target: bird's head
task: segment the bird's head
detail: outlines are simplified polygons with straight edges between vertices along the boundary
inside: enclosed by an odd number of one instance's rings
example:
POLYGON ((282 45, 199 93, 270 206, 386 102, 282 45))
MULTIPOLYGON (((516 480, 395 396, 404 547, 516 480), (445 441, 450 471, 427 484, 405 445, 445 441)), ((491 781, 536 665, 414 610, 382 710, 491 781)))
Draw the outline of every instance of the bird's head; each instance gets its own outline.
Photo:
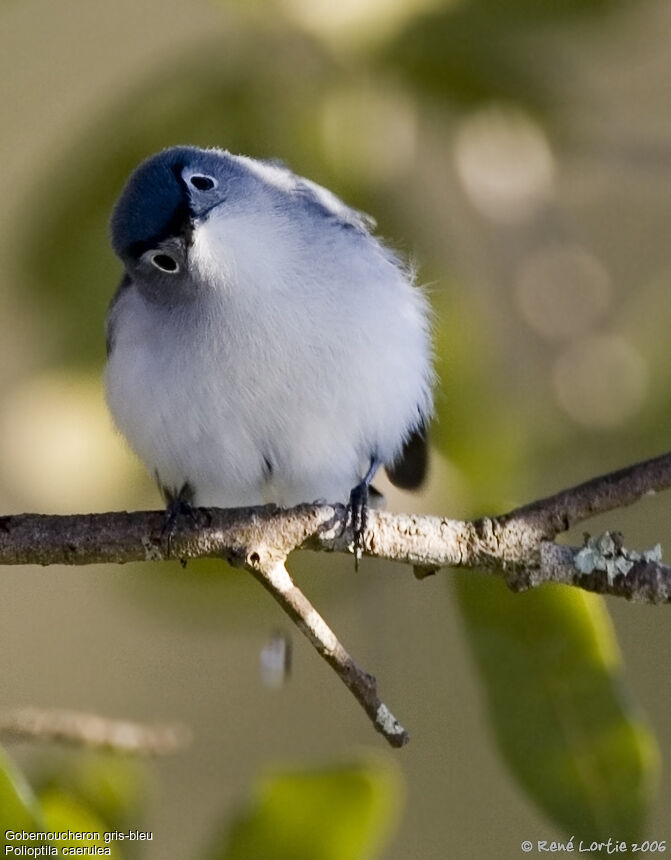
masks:
POLYGON ((149 298, 160 303, 178 302, 191 296, 197 288, 197 273, 194 269, 190 253, 199 229, 218 206, 241 199, 247 192, 245 185, 250 183, 250 177, 235 157, 221 150, 206 150, 195 147, 180 146, 164 150, 141 163, 129 178, 114 208, 111 220, 111 240, 114 251, 123 262, 130 277, 149 298))

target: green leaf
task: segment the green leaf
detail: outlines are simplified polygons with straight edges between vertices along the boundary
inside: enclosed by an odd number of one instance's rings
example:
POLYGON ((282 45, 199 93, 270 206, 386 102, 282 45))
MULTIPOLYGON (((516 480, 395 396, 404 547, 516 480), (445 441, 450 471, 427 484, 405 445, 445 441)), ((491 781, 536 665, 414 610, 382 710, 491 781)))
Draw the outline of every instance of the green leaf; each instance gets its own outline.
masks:
MULTIPOLYGON (((0 747, 0 844, 4 849, 8 846, 16 846, 20 843, 6 837, 7 831, 23 831, 32 832, 44 830, 39 806, 30 787, 19 770, 14 767, 0 747)), ((30 845, 45 844, 31 841, 30 845)), ((5 856, 4 850, 1 856, 5 856)))
POLYGON ((631 841, 642 835, 658 769, 657 743, 639 711, 635 708, 625 688, 621 660, 610 620, 601 598, 561 586, 546 586, 525 594, 511 594, 501 582, 471 574, 457 576, 457 592, 467 623, 467 632, 483 679, 489 714, 500 750, 515 775, 543 810, 569 834, 590 840, 605 840, 613 836, 631 841))
POLYGON ((363 860, 377 856, 382 843, 396 819, 400 789, 398 773, 386 763, 376 762, 340 766, 311 771, 292 771, 275 774, 260 781, 251 804, 233 823, 220 848, 211 855, 212 860, 344 860, 363 860))
POLYGON ((111 753, 97 753, 87 752, 69 758, 66 765, 61 763, 52 773, 46 774, 39 788, 40 796, 54 790, 60 791, 77 800, 101 819, 107 831, 135 829, 139 827, 149 791, 146 769, 143 763, 129 757, 111 753))
MULTIPOLYGON (((95 834, 101 838, 88 838, 55 840, 55 844, 60 851, 64 846, 73 847, 77 846, 105 848, 104 834, 108 829, 103 821, 82 802, 68 793, 54 788, 44 793, 41 797, 42 808, 48 831, 56 833, 66 833, 95 834)), ((121 856, 116 845, 112 843, 110 857, 120 860, 121 856)))

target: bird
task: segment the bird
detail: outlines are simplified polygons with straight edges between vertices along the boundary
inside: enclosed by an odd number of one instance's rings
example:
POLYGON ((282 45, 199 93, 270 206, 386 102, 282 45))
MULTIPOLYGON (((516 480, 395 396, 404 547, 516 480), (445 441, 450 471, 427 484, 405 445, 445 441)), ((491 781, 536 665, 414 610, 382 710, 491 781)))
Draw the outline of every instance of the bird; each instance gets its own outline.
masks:
POLYGON ((270 503, 285 507, 316 501, 347 505, 356 562, 361 557, 369 507, 379 495, 370 484, 381 466, 394 485, 417 490, 427 471, 427 430, 433 411, 434 374, 429 302, 409 266, 376 236, 374 219, 346 205, 330 190, 296 174, 281 162, 236 155, 224 149, 174 145, 147 158, 132 171, 113 209, 110 221, 111 246, 125 269, 106 317, 107 362, 105 370, 106 397, 115 425, 157 481, 170 520, 197 507, 244 507, 270 503))

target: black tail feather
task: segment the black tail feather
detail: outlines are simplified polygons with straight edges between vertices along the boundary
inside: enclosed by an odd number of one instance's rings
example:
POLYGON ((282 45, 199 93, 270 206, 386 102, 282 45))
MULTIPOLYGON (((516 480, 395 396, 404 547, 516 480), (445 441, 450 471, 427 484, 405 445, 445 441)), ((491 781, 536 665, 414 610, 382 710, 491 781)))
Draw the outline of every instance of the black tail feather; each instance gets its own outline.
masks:
POLYGON ((411 490, 418 490, 424 482, 428 471, 429 456, 428 451, 428 432, 426 427, 422 426, 412 433, 406 442, 401 453, 393 465, 385 465, 385 470, 392 484, 400 489, 411 490))

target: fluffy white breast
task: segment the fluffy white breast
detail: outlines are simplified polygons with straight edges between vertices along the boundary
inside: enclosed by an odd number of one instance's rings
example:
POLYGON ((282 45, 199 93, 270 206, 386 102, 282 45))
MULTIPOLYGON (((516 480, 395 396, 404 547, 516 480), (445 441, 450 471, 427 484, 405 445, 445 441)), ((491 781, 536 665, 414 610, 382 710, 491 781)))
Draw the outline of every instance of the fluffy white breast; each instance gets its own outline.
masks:
POLYGON ((199 504, 237 505, 272 500, 286 505, 318 498, 345 502, 351 488, 363 477, 372 455, 391 463, 407 435, 431 409, 431 359, 425 298, 379 244, 369 236, 335 224, 313 224, 279 208, 221 207, 195 229, 189 260, 195 278, 200 282, 202 301, 183 306, 160 308, 149 304, 132 286, 120 300, 116 312, 116 343, 107 370, 108 401, 116 421, 142 459, 168 485, 188 481, 195 487, 199 504))

